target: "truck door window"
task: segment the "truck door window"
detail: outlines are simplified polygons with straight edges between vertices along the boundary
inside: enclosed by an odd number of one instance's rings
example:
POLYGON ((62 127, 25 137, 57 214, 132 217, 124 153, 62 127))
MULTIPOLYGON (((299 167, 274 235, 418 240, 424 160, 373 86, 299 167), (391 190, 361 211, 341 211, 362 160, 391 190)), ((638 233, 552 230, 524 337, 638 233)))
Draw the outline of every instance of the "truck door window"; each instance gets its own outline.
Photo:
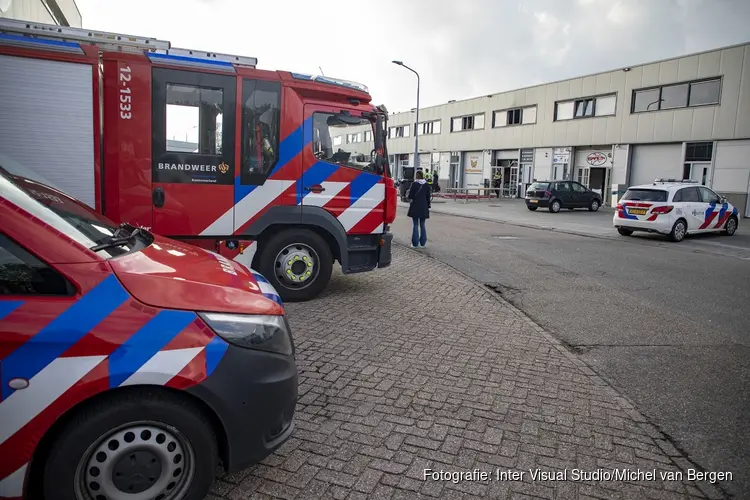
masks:
MULTIPOLYGON (((374 166, 371 154, 375 148, 373 136, 373 126, 371 121, 361 117, 358 124, 343 123, 333 113, 314 113, 312 125, 313 129, 313 152, 318 160, 334 163, 367 171, 374 171, 374 166)), ((349 117, 349 121, 354 117, 349 117)))
POLYGON ((281 83, 261 80, 243 80, 242 133, 242 163, 241 180, 242 184, 259 184, 263 182, 278 161, 281 83))
POLYGON ((166 84, 166 152, 196 153, 210 155, 222 155, 222 147, 223 90, 219 89, 213 89, 177 84, 166 84))
POLYGON ((4 235, 0 233, 0 296, 7 295, 72 295, 74 290, 67 280, 51 268, 4 235))

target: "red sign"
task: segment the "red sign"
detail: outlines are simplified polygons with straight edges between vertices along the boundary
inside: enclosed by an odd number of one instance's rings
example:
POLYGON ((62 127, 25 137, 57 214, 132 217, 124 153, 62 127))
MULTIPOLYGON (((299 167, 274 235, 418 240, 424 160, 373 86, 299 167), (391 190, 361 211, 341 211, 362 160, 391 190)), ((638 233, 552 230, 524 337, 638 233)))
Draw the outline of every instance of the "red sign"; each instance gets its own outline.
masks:
POLYGON ((599 152, 595 152, 587 155, 587 163, 593 166, 601 166, 607 162, 607 156, 603 153, 599 152))

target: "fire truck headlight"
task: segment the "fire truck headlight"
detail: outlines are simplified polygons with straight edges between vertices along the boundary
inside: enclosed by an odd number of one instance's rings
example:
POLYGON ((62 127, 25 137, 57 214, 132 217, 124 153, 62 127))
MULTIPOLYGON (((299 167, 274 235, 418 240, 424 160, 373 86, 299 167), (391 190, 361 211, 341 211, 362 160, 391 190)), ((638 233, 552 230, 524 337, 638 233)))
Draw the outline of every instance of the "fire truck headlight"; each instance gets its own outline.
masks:
POLYGON ((230 343, 245 348, 270 352, 285 355, 293 355, 294 348, 288 323, 284 316, 259 315, 245 315, 218 313, 199 313, 199 315, 218 336, 230 343))

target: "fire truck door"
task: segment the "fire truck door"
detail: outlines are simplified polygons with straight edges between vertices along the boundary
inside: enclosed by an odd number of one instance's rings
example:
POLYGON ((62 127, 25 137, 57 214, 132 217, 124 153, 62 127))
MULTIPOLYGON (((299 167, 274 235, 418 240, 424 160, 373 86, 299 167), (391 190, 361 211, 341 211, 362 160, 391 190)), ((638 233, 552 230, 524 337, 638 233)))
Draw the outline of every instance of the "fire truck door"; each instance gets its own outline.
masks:
POLYGON ((305 121, 305 168, 300 196, 303 207, 321 207, 336 217, 348 234, 369 234, 382 231, 384 222, 384 209, 385 187, 382 176, 375 174, 373 126, 371 121, 354 112, 343 112, 339 109, 329 109, 308 105, 305 109, 305 116, 313 118, 305 121))
POLYGON ((188 71, 153 68, 152 128, 152 192, 154 233, 172 236, 208 236, 231 235, 233 231, 235 162, 236 77, 188 71))

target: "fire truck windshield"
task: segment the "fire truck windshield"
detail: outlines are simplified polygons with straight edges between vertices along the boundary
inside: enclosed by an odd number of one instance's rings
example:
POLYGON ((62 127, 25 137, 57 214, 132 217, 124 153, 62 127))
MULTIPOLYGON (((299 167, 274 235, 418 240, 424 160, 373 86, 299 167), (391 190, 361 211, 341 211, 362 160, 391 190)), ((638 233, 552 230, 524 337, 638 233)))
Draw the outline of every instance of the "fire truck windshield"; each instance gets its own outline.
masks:
POLYGON ((0 166, 0 178, 4 178, 21 191, 12 192, 3 190, 2 195, 11 197, 10 201, 18 206, 87 248, 106 247, 106 251, 99 254, 105 257, 119 256, 149 245, 153 237, 145 231, 139 231, 137 236, 124 244, 111 247, 110 242, 117 239, 130 234, 136 229, 127 225, 119 226, 79 201, 40 181, 39 177, 6 163, 0 166))

